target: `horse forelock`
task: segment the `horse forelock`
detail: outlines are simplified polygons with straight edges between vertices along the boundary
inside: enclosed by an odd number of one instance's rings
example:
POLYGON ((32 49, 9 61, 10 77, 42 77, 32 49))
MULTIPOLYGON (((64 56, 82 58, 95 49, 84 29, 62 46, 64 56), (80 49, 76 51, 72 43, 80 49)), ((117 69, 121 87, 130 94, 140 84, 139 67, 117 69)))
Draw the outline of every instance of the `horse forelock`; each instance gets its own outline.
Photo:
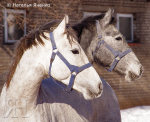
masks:
MULTIPOLYGON (((47 39, 47 38, 44 34, 44 32, 51 32, 57 27, 60 22, 61 21, 54 21, 50 22, 44 25, 37 29, 32 31, 23 37, 16 43, 15 54, 13 58, 13 61, 11 66, 10 69, 7 79, 6 85, 8 89, 11 80, 15 72, 17 66, 22 56, 26 50, 32 48, 34 46, 40 45, 38 44, 44 45, 44 43, 40 36, 40 35, 47 39)), ((77 37, 76 34, 74 30, 70 28, 66 28, 65 34, 66 33, 70 43, 74 40, 69 37, 71 37, 75 38, 76 41, 77 37)))

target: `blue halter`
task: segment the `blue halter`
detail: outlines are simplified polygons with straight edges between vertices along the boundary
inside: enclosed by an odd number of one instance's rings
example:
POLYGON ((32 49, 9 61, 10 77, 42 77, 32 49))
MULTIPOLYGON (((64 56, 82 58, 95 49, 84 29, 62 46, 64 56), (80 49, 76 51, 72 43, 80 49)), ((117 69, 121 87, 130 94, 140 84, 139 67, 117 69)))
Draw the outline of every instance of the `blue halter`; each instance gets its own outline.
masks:
POLYGON ((99 21, 97 19, 96 21, 96 25, 98 37, 99 40, 93 55, 95 55, 97 51, 100 47, 102 44, 113 54, 115 58, 110 67, 108 70, 110 72, 115 68, 117 64, 121 59, 121 58, 125 56, 133 50, 129 49, 125 50, 127 51, 122 52, 114 50, 111 46, 109 46, 103 39, 102 41, 102 37, 100 33, 101 30, 99 21))
MULTIPOLYGON (((71 73, 71 77, 69 82, 69 86, 68 84, 67 88, 63 88, 65 91, 70 92, 72 89, 74 82, 75 78, 77 75, 77 74, 86 69, 92 66, 91 63, 88 63, 80 67, 73 65, 70 64, 65 58, 58 50, 56 46, 55 41, 53 34, 53 32, 51 32, 50 35, 51 42, 52 44, 52 49, 53 47, 50 63, 49 70, 49 74, 51 77, 51 72, 52 64, 54 60, 56 55, 64 62, 69 69, 71 73)), ((61 86, 58 84, 61 88, 63 86, 61 86)))

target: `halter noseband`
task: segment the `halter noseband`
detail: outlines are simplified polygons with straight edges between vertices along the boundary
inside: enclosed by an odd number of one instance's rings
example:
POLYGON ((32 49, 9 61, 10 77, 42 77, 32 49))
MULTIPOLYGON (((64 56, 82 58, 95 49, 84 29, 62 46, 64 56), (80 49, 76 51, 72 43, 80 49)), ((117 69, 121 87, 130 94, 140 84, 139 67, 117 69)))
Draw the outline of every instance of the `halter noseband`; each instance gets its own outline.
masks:
POLYGON ((129 49, 125 50, 127 51, 122 52, 114 50, 114 49, 103 40, 102 41, 102 37, 100 31, 101 31, 100 24, 98 20, 96 20, 96 25, 98 37, 98 41, 99 40, 94 52, 93 55, 95 55, 98 49, 99 49, 102 44, 113 54, 115 58, 110 67, 108 70, 110 72, 115 68, 117 64, 121 59, 121 58, 125 56, 133 50, 129 49))
MULTIPOLYGON (((75 78, 77 75, 77 74, 86 69, 92 66, 91 63, 88 63, 80 67, 73 65, 70 64, 65 58, 58 50, 56 46, 55 40, 53 34, 53 32, 51 32, 50 35, 50 37, 52 45, 52 50, 53 48, 50 62, 49 70, 49 74, 51 77, 51 72, 52 64, 54 60, 56 55, 64 62, 69 69, 71 73, 71 77, 69 83, 69 85, 65 89, 63 88, 65 91, 70 92, 72 89, 74 82, 75 78)), ((61 87, 60 84, 59 86, 61 87)))

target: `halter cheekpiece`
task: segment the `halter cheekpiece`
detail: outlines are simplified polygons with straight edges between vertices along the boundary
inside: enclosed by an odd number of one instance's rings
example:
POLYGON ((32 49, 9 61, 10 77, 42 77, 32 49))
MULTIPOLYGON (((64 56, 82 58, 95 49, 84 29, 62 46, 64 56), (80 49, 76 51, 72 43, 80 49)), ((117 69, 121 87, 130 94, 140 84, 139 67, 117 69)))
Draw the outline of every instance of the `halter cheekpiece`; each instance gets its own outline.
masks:
MULTIPOLYGON (((72 89, 74 82, 75 78, 77 75, 77 74, 86 69, 92 66, 91 63, 88 63, 80 67, 73 65, 71 65, 59 51, 56 46, 55 40, 53 35, 53 31, 52 33, 51 31, 50 36, 51 41, 52 45, 52 50, 53 48, 51 57, 50 62, 49 70, 49 74, 51 77, 51 72, 52 64, 54 60, 56 55, 64 62, 70 71, 71 73, 71 77, 69 82, 69 86, 68 84, 67 88, 63 88, 65 91, 70 92, 72 89)), ((61 87, 60 85, 56 83, 58 85, 61 87)))
POLYGON ((100 24, 98 20, 96 20, 96 25, 98 37, 98 41, 99 40, 94 52, 93 55, 95 55, 97 51, 100 47, 102 44, 113 54, 115 58, 112 63, 109 69, 107 70, 110 72, 115 68, 117 64, 121 59, 122 58, 132 51, 131 49, 127 49, 126 51, 122 52, 114 50, 114 49, 103 40, 102 41, 102 36, 100 32, 101 31, 100 24))

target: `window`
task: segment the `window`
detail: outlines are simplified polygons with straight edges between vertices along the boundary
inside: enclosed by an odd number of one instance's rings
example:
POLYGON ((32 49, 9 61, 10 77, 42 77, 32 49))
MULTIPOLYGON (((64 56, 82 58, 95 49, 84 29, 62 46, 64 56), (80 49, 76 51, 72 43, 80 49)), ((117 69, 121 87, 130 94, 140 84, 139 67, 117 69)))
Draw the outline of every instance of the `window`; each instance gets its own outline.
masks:
POLYGON ((117 14, 117 27, 119 31, 123 34, 128 42, 133 42, 133 15, 131 14, 117 14))
POLYGON ((26 12, 23 10, 16 10, 10 9, 6 9, 3 11, 4 15, 4 42, 7 43, 13 43, 20 39, 20 38, 26 34, 26 22, 25 24, 26 12))

